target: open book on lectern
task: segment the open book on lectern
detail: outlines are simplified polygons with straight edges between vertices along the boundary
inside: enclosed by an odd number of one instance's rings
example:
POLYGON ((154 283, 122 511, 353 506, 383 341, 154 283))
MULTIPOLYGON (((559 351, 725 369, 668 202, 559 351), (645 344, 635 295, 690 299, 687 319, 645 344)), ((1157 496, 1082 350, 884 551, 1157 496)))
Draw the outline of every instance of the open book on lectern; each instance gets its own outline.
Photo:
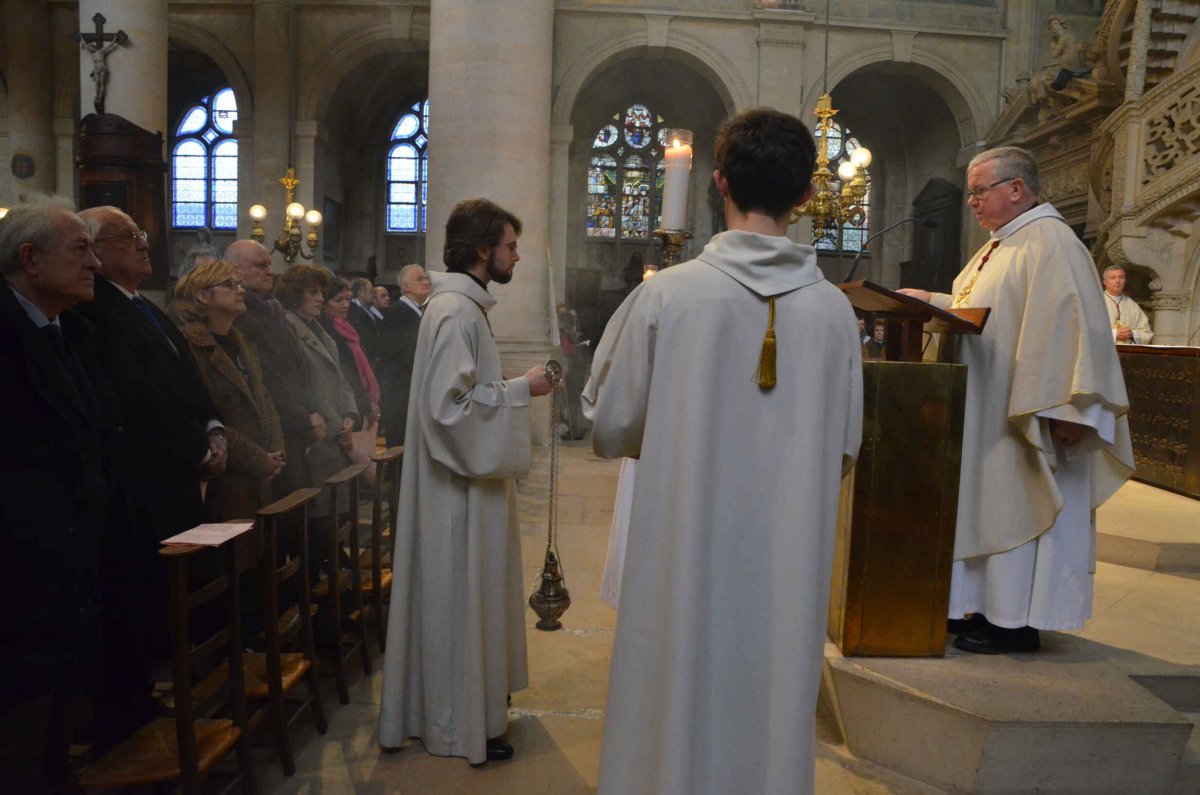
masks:
POLYGON ((952 309, 943 309, 909 295, 896 292, 866 280, 858 280, 837 285, 856 309, 878 315, 885 315, 889 319, 903 321, 922 321, 926 332, 979 335, 982 331, 991 312, 990 307, 976 308, 967 307, 952 309))

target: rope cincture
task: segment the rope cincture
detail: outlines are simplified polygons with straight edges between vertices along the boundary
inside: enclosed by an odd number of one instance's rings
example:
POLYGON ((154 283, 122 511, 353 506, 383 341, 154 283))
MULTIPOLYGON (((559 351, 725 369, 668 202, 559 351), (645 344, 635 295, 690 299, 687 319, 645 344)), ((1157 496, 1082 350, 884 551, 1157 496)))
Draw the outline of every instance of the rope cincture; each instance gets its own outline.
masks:
POLYGON ((766 390, 774 389, 776 382, 776 337, 774 328, 775 318, 775 297, 768 297, 769 315, 768 326, 764 338, 756 378, 761 389, 766 390))

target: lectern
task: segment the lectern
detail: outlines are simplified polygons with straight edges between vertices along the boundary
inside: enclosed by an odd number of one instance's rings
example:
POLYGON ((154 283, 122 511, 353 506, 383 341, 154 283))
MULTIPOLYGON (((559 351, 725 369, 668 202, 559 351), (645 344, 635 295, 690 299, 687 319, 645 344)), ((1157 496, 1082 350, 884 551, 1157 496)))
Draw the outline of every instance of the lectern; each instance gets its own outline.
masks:
POLYGON ((864 410, 863 441, 855 469, 843 480, 829 614, 829 635, 845 656, 943 656, 957 508, 967 366, 921 361, 924 333, 980 334, 990 310, 975 308, 947 311, 864 280, 840 285, 853 307, 886 320, 885 360, 864 360, 864 410))

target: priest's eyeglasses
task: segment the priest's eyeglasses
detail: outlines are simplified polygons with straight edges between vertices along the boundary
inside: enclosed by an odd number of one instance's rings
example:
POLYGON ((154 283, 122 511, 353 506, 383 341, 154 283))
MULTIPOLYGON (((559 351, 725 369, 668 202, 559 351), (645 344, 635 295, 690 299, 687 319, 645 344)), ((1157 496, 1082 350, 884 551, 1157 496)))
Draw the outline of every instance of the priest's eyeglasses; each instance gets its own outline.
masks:
POLYGON ((99 242, 112 239, 119 239, 129 244, 136 245, 139 240, 143 243, 148 243, 148 236, 145 231, 128 229, 122 232, 95 238, 94 242, 99 242))
POLYGON ((972 200, 981 200, 989 190, 999 185, 1016 179, 1016 177, 1009 177, 997 181, 987 185, 969 190, 966 194, 966 198, 968 202, 972 200))

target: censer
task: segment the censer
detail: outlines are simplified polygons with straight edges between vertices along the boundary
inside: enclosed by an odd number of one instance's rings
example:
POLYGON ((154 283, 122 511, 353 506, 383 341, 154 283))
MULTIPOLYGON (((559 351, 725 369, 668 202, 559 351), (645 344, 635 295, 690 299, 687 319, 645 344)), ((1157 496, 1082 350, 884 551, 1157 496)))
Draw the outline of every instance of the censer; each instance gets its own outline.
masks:
POLYGON ((559 619, 571 604, 569 592, 566 587, 559 558, 557 539, 557 478, 559 469, 560 427, 562 411, 567 399, 563 376, 564 372, 561 363, 550 359, 545 368, 546 376, 554 386, 550 423, 550 476, 548 506, 548 530, 546 552, 538 587, 530 596, 528 602, 531 608, 539 617, 536 627, 541 630, 550 631, 560 629, 562 625, 559 619))

